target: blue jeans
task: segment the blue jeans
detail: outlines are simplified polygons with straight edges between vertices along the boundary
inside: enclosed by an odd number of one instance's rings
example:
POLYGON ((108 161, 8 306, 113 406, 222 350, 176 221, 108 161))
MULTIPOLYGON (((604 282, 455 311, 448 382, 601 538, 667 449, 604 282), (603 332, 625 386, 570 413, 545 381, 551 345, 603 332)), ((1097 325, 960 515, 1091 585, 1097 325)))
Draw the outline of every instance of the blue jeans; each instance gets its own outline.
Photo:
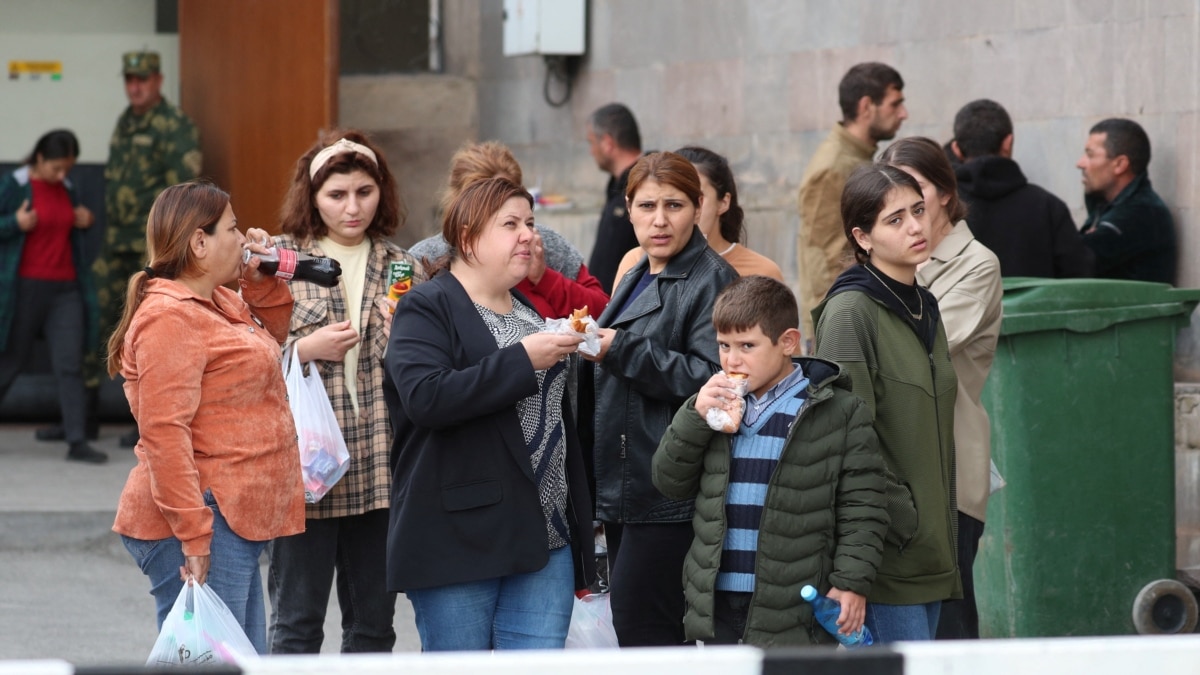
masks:
POLYGON ((336 575, 337 595, 341 612, 341 652, 391 652, 396 639, 393 623, 396 595, 386 589, 386 549, 388 522, 388 509, 378 509, 363 514, 333 518, 307 519, 305 533, 275 539, 271 546, 268 586, 273 608, 270 636, 271 654, 320 652, 324 636, 323 630, 330 592, 336 575))
POLYGON ((936 633, 941 607, 941 600, 924 604, 908 605, 893 605, 867 602, 865 622, 871 632, 875 643, 889 643, 903 641, 915 641, 932 640, 936 633))
POLYGON ((574 570, 570 545, 549 552, 549 561, 543 569, 534 572, 405 592, 412 604, 423 651, 483 650, 494 649, 561 649, 564 645, 574 602, 574 570))
MULTIPOLYGON (((246 540, 233 532, 220 512, 210 492, 205 492, 205 502, 213 512, 213 537, 210 549, 211 556, 210 567, 206 583, 222 600, 236 619, 259 654, 267 654, 264 598, 259 560, 266 543, 246 540)), ((122 535, 122 542, 151 583, 150 593, 156 601, 157 625, 160 630, 183 587, 179 569, 186 564, 181 542, 175 537, 151 541, 136 539, 122 535)))

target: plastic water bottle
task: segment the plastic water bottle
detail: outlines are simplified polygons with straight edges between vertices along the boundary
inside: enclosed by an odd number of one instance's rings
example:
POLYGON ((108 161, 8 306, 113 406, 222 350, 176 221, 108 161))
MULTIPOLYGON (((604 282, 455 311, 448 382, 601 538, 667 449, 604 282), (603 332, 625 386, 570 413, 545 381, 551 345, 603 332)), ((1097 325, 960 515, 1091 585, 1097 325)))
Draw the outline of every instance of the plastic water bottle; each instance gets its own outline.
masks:
POLYGON ((814 616, 820 625, 840 642, 848 648, 855 648, 874 644, 873 638, 868 628, 864 625, 855 633, 848 635, 840 634, 837 622, 841 612, 841 607, 838 602, 818 593, 812 585, 805 585, 801 590, 801 597, 813 606, 814 616))

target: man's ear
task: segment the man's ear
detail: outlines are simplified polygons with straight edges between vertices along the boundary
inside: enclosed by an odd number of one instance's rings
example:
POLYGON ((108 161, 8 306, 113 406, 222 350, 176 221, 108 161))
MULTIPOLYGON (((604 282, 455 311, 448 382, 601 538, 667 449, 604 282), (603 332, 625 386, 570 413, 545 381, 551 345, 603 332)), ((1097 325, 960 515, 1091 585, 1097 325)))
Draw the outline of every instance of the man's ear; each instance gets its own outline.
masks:
POLYGON ((951 149, 953 153, 958 159, 960 161, 965 161, 964 156, 956 140, 951 140, 951 149))
POLYGON ((1112 160, 1113 164, 1113 174, 1119 176, 1124 175, 1130 171, 1130 164, 1128 156, 1124 155, 1119 155, 1112 160))
POLYGON ((799 347, 801 339, 800 331, 796 328, 789 328, 782 333, 777 342, 783 349, 786 354, 794 356, 799 354, 799 347))
POLYGON ((999 155, 1002 157, 1011 159, 1014 141, 1014 137, 1012 133, 1010 133, 1002 141, 999 151, 999 155))
POLYGON ((872 109, 873 105, 873 101, 869 95, 864 95, 859 99, 856 111, 856 116, 855 121, 860 122, 865 120, 872 109))

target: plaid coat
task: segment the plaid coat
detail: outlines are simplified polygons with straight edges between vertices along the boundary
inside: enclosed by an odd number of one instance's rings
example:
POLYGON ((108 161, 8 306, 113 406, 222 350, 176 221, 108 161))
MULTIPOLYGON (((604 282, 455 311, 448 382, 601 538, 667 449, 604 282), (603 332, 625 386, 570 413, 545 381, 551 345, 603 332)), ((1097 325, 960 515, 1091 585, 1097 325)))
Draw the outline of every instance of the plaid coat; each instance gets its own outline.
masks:
MULTIPOLYGON (((368 261, 362 301, 360 325, 355 327, 360 336, 357 390, 360 414, 355 419, 347 388, 344 362, 315 361, 345 439, 351 459, 347 472, 321 501, 307 506, 307 518, 331 518, 362 514, 371 510, 388 508, 390 485, 388 454, 393 436, 383 395, 384 379, 383 359, 388 341, 383 320, 375 306, 376 299, 387 294, 388 263, 393 260, 408 260, 414 264, 414 284, 425 280, 425 275, 417 261, 400 247, 384 239, 373 239, 368 261)), ((345 287, 325 288, 310 282, 294 280, 289 283, 295 302, 285 349, 297 340, 324 326, 347 319, 345 287)), ((274 237, 277 245, 314 256, 326 255, 312 241, 298 242, 288 234, 274 237)))

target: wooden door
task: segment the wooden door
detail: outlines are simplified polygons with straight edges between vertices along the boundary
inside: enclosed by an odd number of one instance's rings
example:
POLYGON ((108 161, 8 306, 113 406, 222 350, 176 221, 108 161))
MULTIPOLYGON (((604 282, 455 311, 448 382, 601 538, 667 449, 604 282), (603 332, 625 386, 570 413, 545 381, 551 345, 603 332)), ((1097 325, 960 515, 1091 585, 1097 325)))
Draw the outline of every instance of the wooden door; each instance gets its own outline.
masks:
POLYGON ((274 233, 279 231, 278 211, 300 155, 316 140, 318 132, 336 125, 338 92, 338 23, 337 0, 179 0, 180 72, 181 107, 198 125, 204 157, 203 174, 229 192, 241 228, 260 227, 274 233))

